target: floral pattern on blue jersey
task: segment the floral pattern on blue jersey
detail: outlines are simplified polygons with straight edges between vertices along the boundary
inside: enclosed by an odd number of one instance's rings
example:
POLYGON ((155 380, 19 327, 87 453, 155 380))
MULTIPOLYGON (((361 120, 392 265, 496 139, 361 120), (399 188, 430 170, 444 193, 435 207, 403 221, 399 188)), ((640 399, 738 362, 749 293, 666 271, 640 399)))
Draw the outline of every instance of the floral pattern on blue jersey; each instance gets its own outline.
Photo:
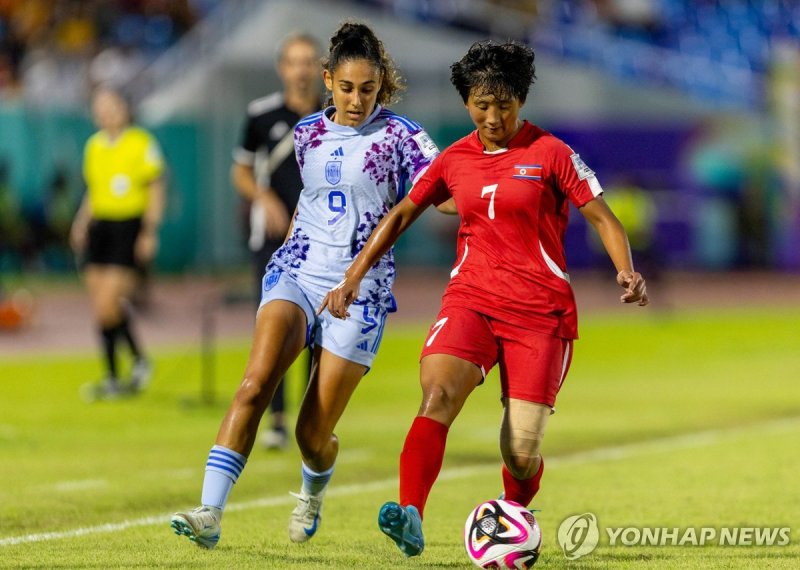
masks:
POLYGON ((392 270, 387 277, 373 279, 367 295, 359 297, 353 304, 384 307, 390 312, 396 311, 396 303, 392 291, 392 286, 394 282, 394 265, 392 262, 392 270))
POLYGON ((297 153, 297 159, 301 172, 304 165, 305 151, 308 148, 312 149, 316 148, 322 144, 321 138, 327 131, 324 122, 321 118, 319 120, 309 125, 296 127, 294 137, 295 149, 300 149, 297 153))
POLYGON ((310 238, 298 228, 294 228, 292 234, 280 248, 276 251, 267 267, 267 272, 274 267, 285 269, 298 269, 308 257, 308 253, 310 248, 310 238))
MULTIPOLYGON (((355 239, 351 243, 351 254, 354 259, 365 245, 369 237, 382 219, 389 211, 388 207, 384 203, 380 215, 368 211, 364 213, 361 221, 357 227, 355 239)), ((395 267, 392 249, 373 265, 373 269, 385 269, 390 271, 393 276, 395 267)))
POLYGON ((389 181, 392 189, 396 191, 398 175, 397 152, 403 137, 407 135, 408 131, 390 119, 386 125, 386 138, 380 143, 373 143, 364 157, 364 167, 363 171, 369 174, 370 179, 379 184, 389 181))
POLYGON ((383 183, 388 181, 392 189, 396 191, 401 172, 405 172, 410 177, 416 174, 422 168, 431 162, 432 158, 425 158, 416 141, 411 137, 421 131, 412 131, 397 121, 389 119, 385 130, 386 136, 382 143, 374 143, 366 153, 363 171, 369 174, 370 178, 377 183, 383 183), (401 164, 398 164, 398 155, 401 164))

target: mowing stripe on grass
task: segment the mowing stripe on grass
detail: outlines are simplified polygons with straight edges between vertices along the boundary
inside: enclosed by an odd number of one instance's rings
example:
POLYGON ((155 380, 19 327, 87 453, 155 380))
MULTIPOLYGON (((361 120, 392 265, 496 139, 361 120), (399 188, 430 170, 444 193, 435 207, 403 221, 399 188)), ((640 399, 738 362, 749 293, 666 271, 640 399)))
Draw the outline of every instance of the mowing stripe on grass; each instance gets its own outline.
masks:
MULTIPOLYGON (((106 479, 95 479, 64 480, 38 485, 37 489, 46 492, 72 493, 81 492, 92 489, 97 490, 111 487, 110 481, 106 479)), ((177 479, 190 479, 198 476, 199 468, 180 468, 165 470, 154 470, 136 475, 142 480, 162 480, 166 478, 177 479)), ((248 473, 269 473, 290 468, 295 469, 294 458, 291 458, 292 465, 288 465, 290 458, 271 458, 248 462, 248 473)), ((361 463, 371 460, 374 452, 365 448, 350 448, 341 451, 337 458, 337 465, 361 463)))
MULTIPOLYGON (((755 432, 779 432, 800 429, 800 417, 787 417, 733 428, 706 430, 627 444, 603 447, 561 456, 549 457, 548 469, 579 464, 587 464, 621 459, 648 454, 705 446, 755 432)), ((25 535, 0 539, 0 546, 7 546, 56 540, 95 534, 111 533, 135 527, 167 524, 170 514, 162 514, 112 523, 61 531, 25 535)), ((328 491, 327 496, 346 496, 373 491, 382 491, 396 487, 398 483, 397 477, 367 483, 335 486, 328 491)), ((226 507, 227 512, 295 504, 296 499, 288 496, 276 496, 231 504, 226 507)), ((498 464, 468 466, 443 470, 437 480, 457 480, 492 472, 498 469, 498 464)))

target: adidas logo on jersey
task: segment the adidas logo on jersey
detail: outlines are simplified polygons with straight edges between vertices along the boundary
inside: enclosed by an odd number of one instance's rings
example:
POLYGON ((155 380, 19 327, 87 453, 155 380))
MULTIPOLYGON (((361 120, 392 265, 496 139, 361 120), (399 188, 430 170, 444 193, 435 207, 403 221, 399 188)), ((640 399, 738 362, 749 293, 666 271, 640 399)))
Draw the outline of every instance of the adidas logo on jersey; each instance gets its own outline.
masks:
POLYGON ((362 342, 357 345, 357 346, 360 350, 367 351, 368 349, 368 342, 366 341, 362 341, 362 342))
POLYGON ((340 146, 334 151, 330 153, 330 156, 337 157, 342 157, 344 156, 344 152, 342 147, 340 146))

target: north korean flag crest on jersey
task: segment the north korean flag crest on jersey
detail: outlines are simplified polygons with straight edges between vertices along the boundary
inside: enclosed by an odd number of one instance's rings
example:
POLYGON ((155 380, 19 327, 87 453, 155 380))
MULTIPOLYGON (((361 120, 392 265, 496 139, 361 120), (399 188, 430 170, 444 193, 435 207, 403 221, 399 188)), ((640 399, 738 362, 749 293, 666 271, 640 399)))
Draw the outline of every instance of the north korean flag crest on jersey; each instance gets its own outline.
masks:
POLYGON ((517 179, 530 180, 541 180, 542 166, 540 165, 514 165, 512 177, 517 179))

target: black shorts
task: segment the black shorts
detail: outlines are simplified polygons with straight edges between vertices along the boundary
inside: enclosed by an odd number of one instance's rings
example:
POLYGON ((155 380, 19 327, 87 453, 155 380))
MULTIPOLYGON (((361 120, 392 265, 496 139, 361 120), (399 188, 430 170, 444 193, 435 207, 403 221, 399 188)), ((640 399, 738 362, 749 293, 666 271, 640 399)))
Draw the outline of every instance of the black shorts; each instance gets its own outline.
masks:
POLYGON ((116 265, 134 268, 138 267, 134 253, 134 247, 142 226, 141 218, 117 221, 103 220, 94 220, 90 223, 88 235, 88 243, 86 264, 116 265))

